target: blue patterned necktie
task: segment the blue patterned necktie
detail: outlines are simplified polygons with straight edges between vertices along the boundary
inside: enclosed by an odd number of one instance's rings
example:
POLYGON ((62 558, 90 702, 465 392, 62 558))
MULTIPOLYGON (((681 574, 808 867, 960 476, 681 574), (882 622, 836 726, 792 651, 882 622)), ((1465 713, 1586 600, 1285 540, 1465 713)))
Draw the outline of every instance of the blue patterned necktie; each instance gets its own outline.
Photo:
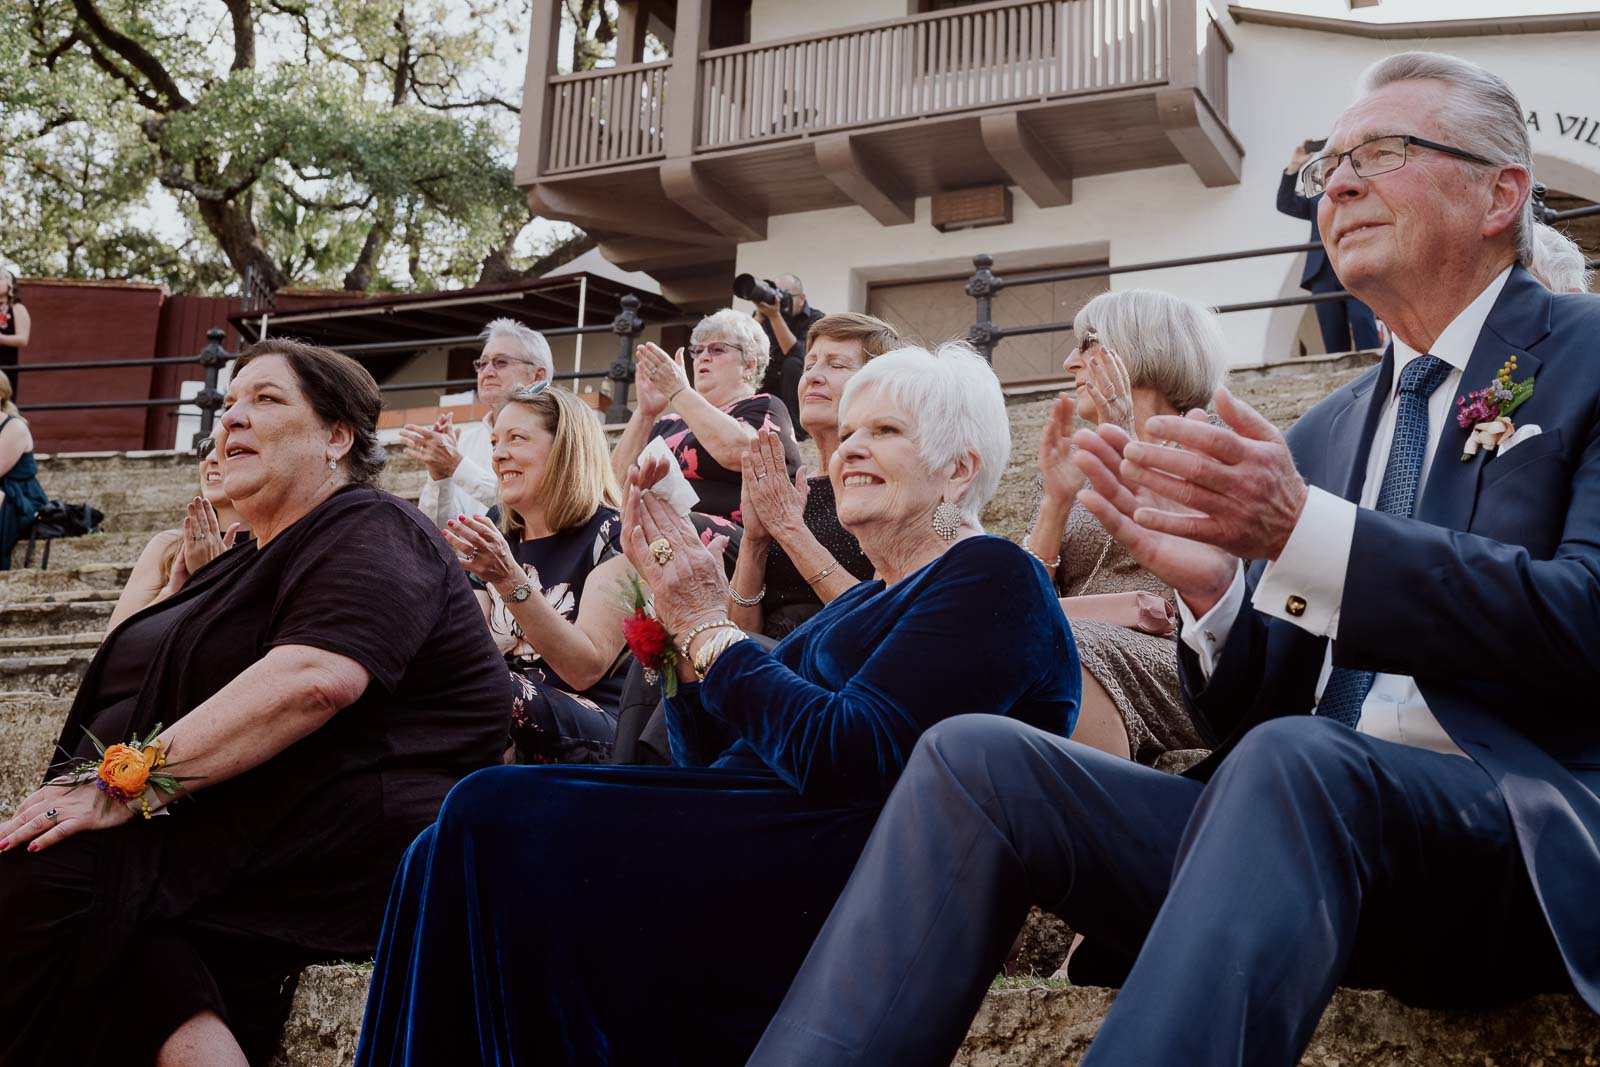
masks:
MULTIPOLYGON (((1452 368, 1432 354, 1423 354, 1412 360, 1401 373, 1397 399, 1397 413, 1392 444, 1375 509, 1384 513, 1410 517, 1413 512, 1427 447, 1429 423, 1427 406, 1430 396, 1445 380, 1452 368)), ((1315 713, 1354 728, 1359 720, 1362 707, 1374 680, 1374 672, 1340 667, 1332 671, 1315 713)))

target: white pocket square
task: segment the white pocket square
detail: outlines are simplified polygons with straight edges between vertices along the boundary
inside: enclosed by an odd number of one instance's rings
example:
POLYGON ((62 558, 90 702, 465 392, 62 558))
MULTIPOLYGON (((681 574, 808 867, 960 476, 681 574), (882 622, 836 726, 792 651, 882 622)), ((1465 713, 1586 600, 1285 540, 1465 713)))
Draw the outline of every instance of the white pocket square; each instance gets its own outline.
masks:
POLYGON ((1541 434, 1542 430, 1538 424, 1527 424, 1516 429, 1499 447, 1497 454, 1502 456, 1518 444, 1541 434))

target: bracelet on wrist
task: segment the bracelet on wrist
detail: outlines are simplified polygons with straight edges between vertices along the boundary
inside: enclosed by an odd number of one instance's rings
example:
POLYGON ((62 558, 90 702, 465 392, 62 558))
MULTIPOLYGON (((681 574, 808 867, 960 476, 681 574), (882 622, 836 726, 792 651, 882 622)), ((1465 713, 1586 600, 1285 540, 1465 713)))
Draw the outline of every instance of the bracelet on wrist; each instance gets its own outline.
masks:
POLYGON ((768 588, 764 582, 759 591, 754 597, 746 598, 730 585, 729 592, 731 599, 739 606, 748 608, 758 606, 765 597, 768 588))
POLYGON ((706 631, 722 627, 731 627, 738 629, 737 624, 728 618, 724 617, 697 626, 690 630, 683 638, 679 646, 679 652, 685 660, 690 659, 690 649, 695 638, 706 631))
POLYGON ((836 559, 831 562, 815 575, 805 580, 808 585, 813 586, 837 570, 840 565, 836 559))
POLYGON ((1032 549, 1028 543, 1027 538, 1024 538, 1021 546, 1026 553, 1035 559, 1048 569, 1053 570, 1059 567, 1061 560, 1061 555, 1059 551, 1053 560, 1047 560, 1040 556, 1032 549))
POLYGON ((721 654, 734 644, 745 639, 748 635, 742 630, 735 627, 722 629, 707 640, 695 658, 693 664, 693 668, 698 679, 703 680, 712 665, 721 654))

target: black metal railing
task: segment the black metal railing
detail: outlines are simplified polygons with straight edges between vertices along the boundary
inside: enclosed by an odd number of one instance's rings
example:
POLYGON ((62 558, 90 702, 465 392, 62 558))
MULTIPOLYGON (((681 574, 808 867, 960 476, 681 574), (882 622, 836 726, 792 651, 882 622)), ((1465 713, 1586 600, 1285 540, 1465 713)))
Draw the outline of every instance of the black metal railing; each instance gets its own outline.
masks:
MULTIPOLYGON (((203 387, 192 397, 30 403, 18 406, 28 412, 79 410, 128 409, 189 406, 199 410, 200 426, 194 441, 210 436, 224 399, 220 387, 222 369, 239 355, 224 348, 225 330, 215 327, 207 331, 207 343, 198 355, 120 360, 96 360, 22 365, 21 370, 33 372, 115 369, 177 365, 198 365, 204 368, 203 387)), ((621 309, 611 322, 540 331, 547 337, 610 332, 617 337, 618 354, 606 370, 553 373, 552 380, 608 379, 612 384, 612 403, 605 416, 608 423, 626 422, 631 415, 628 397, 635 372, 633 354, 646 323, 638 312, 641 300, 630 293, 621 297, 621 309)), ((440 346, 478 343, 479 334, 451 337, 331 346, 348 355, 370 355, 440 346)), ((380 392, 462 388, 476 386, 473 378, 423 382, 398 382, 379 385, 380 392)))
MULTIPOLYGON (((1055 322, 1005 327, 993 323, 993 298, 1007 288, 1076 280, 1298 253, 1322 249, 1320 240, 1295 244, 1121 265, 1102 265, 1031 274, 1021 278, 1006 278, 992 273, 993 256, 983 252, 973 257, 975 272, 967 284, 965 292, 976 301, 976 321, 966 337, 992 365, 994 347, 1005 338, 1069 331, 1073 329, 1073 322, 1055 322)), ((1350 294, 1341 290, 1217 306, 1213 309, 1219 314, 1304 305, 1346 299, 1350 294)))

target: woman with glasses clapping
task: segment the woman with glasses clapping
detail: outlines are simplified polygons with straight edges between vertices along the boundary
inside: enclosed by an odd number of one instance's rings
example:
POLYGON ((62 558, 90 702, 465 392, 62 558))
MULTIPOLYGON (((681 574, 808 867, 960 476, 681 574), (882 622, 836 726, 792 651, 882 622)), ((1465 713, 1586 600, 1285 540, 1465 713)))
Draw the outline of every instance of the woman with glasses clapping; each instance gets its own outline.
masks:
POLYGON ((612 454, 612 466, 620 484, 650 439, 663 438, 699 497, 698 512, 741 524, 741 455, 754 444, 761 428, 775 432, 782 444, 788 476, 791 482, 799 465, 799 453, 789 412, 778 398, 757 391, 769 358, 769 343, 754 320, 732 309, 722 309, 702 319, 692 332, 689 350, 695 376, 691 385, 680 348, 675 359, 653 343, 640 346, 636 352, 638 405, 612 454))

